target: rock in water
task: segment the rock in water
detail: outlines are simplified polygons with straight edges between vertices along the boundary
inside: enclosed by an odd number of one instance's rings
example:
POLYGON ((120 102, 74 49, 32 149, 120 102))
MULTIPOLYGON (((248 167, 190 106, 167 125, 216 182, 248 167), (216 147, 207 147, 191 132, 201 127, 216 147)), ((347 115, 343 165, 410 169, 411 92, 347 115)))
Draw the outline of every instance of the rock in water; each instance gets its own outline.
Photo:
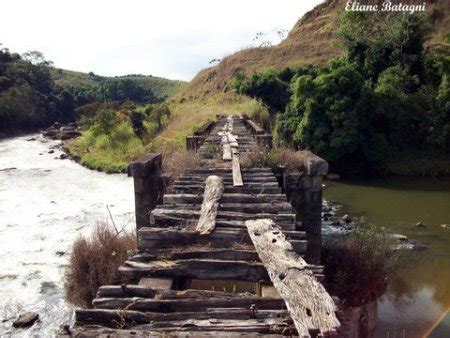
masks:
POLYGON ((59 158, 62 159, 67 159, 68 157, 68 155, 64 153, 60 155, 59 158))
POLYGON ((404 235, 400 234, 390 234, 392 235, 388 235, 393 239, 399 241, 408 241, 408 237, 404 235))
POLYGON ((446 229, 450 229, 450 224, 441 224, 440 227, 446 229))
POLYGON ((327 175, 326 174, 326 179, 331 180, 336 180, 340 179, 340 175, 335 173, 331 173, 327 175))
POLYGON ((347 223, 351 222, 352 221, 351 217, 347 214, 343 215, 345 216, 342 216, 341 220, 347 223))
POLYGON ((418 221, 420 222, 416 223, 416 226, 419 227, 426 227, 425 223, 424 225, 422 221, 418 221))
POLYGON ((20 315, 19 318, 14 321, 12 325, 16 328, 23 328, 32 326, 39 318, 39 316, 37 313, 31 312, 27 312, 27 313, 20 315))

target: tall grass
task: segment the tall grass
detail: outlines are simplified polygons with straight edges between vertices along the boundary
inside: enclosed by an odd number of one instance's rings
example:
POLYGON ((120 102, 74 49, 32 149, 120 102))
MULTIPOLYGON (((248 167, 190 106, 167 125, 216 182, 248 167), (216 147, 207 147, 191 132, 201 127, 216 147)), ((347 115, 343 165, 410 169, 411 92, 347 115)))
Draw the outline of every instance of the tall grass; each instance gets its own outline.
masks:
POLYGON ((113 127, 109 134, 95 132, 94 127, 84 132, 82 137, 67 143, 66 145, 71 155, 78 156, 80 163, 92 169, 112 172, 125 171, 129 162, 147 153, 147 150, 142 141, 137 137, 129 123, 123 121, 113 127))
POLYGON ((132 234, 116 232, 116 230, 106 224, 101 223, 97 225, 90 237, 79 237, 74 243, 70 257, 69 264, 65 273, 65 284, 66 298, 72 303, 79 306, 90 307, 92 301, 100 285, 119 284, 124 280, 118 275, 118 269, 125 261, 128 257, 130 250, 135 249, 137 245, 136 236, 132 234))
POLYGON ((382 228, 377 227, 373 225, 365 225, 361 223, 345 238, 329 242, 325 245, 322 252, 324 265, 325 281, 328 290, 333 294, 343 299, 345 304, 350 305, 358 305, 372 300, 383 291, 387 280, 403 262, 402 256, 399 251, 393 249, 393 241, 382 228))

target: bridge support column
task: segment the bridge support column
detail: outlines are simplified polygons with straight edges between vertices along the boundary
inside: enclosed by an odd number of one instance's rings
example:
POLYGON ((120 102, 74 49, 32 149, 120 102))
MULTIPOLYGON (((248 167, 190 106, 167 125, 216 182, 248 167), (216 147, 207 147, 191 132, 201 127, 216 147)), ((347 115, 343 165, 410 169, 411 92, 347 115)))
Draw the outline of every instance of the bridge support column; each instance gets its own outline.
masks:
POLYGON ((186 149, 189 150, 197 151, 203 142, 204 141, 204 137, 202 136, 198 136, 194 135, 192 136, 187 136, 186 139, 186 149))
POLYGON ((161 174, 161 170, 162 158, 161 154, 151 153, 131 163, 128 167, 128 175, 134 178, 135 203, 136 223, 137 229, 147 226, 150 226, 150 212, 159 204, 163 202, 164 188, 164 180, 161 174))
POLYGON ((322 202, 322 188, 323 178, 328 172, 328 163, 321 158, 309 151, 301 151, 300 154, 304 160, 303 167, 294 172, 284 169, 282 175, 282 184, 288 200, 296 211, 299 230, 303 230, 306 232, 308 241, 307 256, 309 263, 320 263, 321 222, 322 202))
POLYGON ((260 135, 255 135, 258 146, 262 147, 267 150, 271 150, 272 148, 273 142, 273 138, 271 134, 264 134, 260 135))

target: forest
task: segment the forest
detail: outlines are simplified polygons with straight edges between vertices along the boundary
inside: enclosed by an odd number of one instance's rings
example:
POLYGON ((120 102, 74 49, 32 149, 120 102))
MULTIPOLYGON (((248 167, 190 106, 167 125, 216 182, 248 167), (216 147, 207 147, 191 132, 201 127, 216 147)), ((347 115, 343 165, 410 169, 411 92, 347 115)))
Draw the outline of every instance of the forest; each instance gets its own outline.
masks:
POLYGON ((392 159, 403 153, 415 154, 433 153, 434 159, 450 157, 450 56, 425 49, 424 44, 429 32, 425 17, 418 15, 385 16, 383 25, 372 25, 364 13, 350 12, 342 16, 338 34, 346 52, 343 56, 335 59, 321 67, 310 65, 277 70, 273 68, 247 75, 242 72, 236 73, 233 85, 240 93, 259 99, 270 109, 269 122, 276 130, 278 144, 310 149, 328 160, 334 170, 352 174, 356 173, 381 174, 389 171, 387 159, 392 159))
MULTIPOLYGON (((129 101, 137 103, 154 103, 163 100, 155 96, 150 88, 145 88, 128 78, 100 78, 100 86, 88 85, 62 86, 55 83, 51 74, 54 69, 52 63, 46 60, 41 52, 33 51, 20 55, 3 48, 0 52, 0 132, 10 133, 34 130, 47 126, 56 121, 65 122, 73 121, 76 117, 74 112, 78 107, 96 102, 113 102, 120 104, 129 101)), ((90 76, 96 76, 93 72, 90 76)))

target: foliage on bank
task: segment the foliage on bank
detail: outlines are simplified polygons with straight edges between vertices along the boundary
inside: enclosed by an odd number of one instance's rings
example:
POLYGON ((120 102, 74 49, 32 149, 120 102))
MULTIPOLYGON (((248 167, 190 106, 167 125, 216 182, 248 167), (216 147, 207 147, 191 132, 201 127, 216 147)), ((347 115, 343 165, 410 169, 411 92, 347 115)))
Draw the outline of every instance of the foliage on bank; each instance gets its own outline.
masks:
POLYGON ((248 75, 237 73, 233 85, 239 92, 261 100, 267 105, 275 122, 278 143, 303 148, 308 148, 328 160, 334 170, 349 173, 383 173, 388 170, 387 159, 403 152, 413 150, 443 154, 448 157, 450 153, 450 57, 426 52, 424 46, 428 31, 423 17, 419 15, 386 16, 384 25, 369 26, 364 13, 347 13, 342 18, 339 33, 347 54, 322 67, 308 66, 284 69, 280 71, 271 69, 248 75))
POLYGON ((15 130, 28 130, 45 126, 57 120, 64 122, 73 119, 73 109, 70 95, 66 92, 54 87, 49 71, 50 63, 44 60, 42 54, 35 52, 30 52, 23 56, 15 53, 11 53, 6 49, 0 49, 0 132, 11 132, 15 130))
POLYGON ((109 172, 124 172, 131 161, 147 153, 151 148, 154 137, 164 129, 170 121, 171 112, 167 104, 154 104, 138 107, 130 102, 120 105, 116 103, 90 104, 77 109, 76 113, 81 125, 84 130, 81 137, 67 143, 66 146, 70 154, 82 164, 89 168, 109 172))
POLYGON ((75 109, 88 105, 100 105, 106 102, 120 105, 130 101, 136 104, 150 104, 163 101, 172 87, 180 88, 181 83, 164 79, 137 75, 118 77, 104 77, 91 73, 87 74, 65 71, 53 67, 51 62, 44 59, 42 53, 34 51, 20 55, 5 48, 0 50, 0 132, 6 132, 10 133, 20 130, 34 130, 47 126, 56 121, 65 122, 76 120, 75 109), (80 76, 84 75, 80 81, 75 81, 70 76, 80 76), (155 95, 152 90, 155 85, 160 95, 155 95), (63 77, 68 77, 72 80, 64 82, 63 77))

